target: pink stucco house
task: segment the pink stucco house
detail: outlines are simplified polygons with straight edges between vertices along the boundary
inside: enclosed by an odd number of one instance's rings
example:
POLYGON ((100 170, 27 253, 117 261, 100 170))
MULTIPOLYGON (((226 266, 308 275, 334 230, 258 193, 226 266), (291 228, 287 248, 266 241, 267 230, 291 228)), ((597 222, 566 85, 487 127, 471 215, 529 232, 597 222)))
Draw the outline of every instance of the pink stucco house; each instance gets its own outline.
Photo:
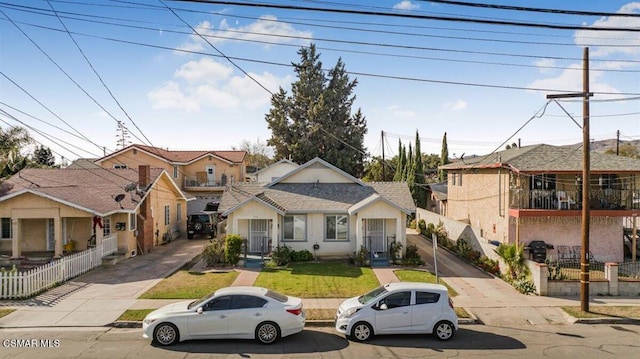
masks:
POLYGON ((467 223, 480 232, 482 237, 492 241, 527 244, 535 240, 541 240, 554 246, 547 254, 557 258, 559 248, 573 248, 581 245, 581 208, 587 204, 590 209, 590 234, 589 249, 597 261, 620 262, 624 259, 623 229, 632 225, 632 219, 640 213, 640 160, 618 156, 591 152, 590 203, 582 203, 582 148, 554 146, 541 144, 510 149, 441 166, 448 174, 447 188, 446 217, 467 223))

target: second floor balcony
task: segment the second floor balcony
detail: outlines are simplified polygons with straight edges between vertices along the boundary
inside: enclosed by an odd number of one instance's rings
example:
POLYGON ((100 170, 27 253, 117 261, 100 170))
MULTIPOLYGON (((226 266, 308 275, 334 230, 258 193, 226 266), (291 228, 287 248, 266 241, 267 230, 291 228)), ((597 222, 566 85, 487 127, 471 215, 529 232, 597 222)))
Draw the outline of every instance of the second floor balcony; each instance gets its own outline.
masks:
MULTIPOLYGON (((583 208, 582 197, 582 191, 572 190, 544 190, 540 189, 526 190, 515 188, 510 189, 510 209, 555 210, 580 210, 583 208)), ((620 189, 591 189, 589 195, 589 208, 595 210, 619 211, 640 209, 640 190, 620 189)))

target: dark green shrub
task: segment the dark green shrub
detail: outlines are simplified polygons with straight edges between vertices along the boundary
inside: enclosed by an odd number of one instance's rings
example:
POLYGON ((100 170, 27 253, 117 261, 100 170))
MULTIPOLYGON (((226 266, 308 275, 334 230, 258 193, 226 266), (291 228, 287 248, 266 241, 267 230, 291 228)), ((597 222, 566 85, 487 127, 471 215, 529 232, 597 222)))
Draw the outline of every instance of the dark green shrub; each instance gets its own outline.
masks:
POLYGON ((390 250, 390 257, 392 261, 394 264, 398 262, 400 260, 402 252, 402 243, 395 241, 391 243, 390 250))
POLYGON ((420 256, 418 252, 418 249, 416 245, 409 245, 406 249, 405 257, 403 258, 402 263, 404 265, 411 266, 415 266, 422 265, 425 263, 420 256))
POLYGON ((408 226, 408 227, 412 229, 416 229, 416 221, 417 220, 413 219, 409 221, 408 226))
POLYGON ((418 222, 418 227, 420 234, 426 234, 426 232, 427 228, 426 223, 424 219, 420 219, 418 222))
POLYGON ((367 260, 369 260, 369 254, 367 250, 364 246, 361 246, 359 251, 356 254, 354 261, 356 266, 362 267, 366 265, 367 264, 367 260))
POLYGON ((500 275, 500 272, 499 263, 497 260, 493 260, 486 256, 482 255, 476 262, 478 266, 487 272, 491 273, 495 275, 500 275))
POLYGON ((272 252, 271 257, 272 261, 278 266, 283 266, 287 264, 291 261, 291 250, 289 247, 285 246, 277 246, 272 252))
POLYGON ((220 266, 224 265, 225 261, 225 249, 224 245, 222 241, 215 239, 217 240, 212 240, 210 244, 205 247, 203 251, 203 257, 207 266, 209 267, 220 266))
POLYGON ((292 263, 293 262, 299 262, 312 261, 314 258, 313 254, 309 251, 305 249, 304 250, 298 251, 291 251, 291 255, 290 255, 292 263))
POLYGON ((232 265, 236 265, 238 262, 242 253, 243 239, 239 235, 236 234, 232 235, 227 235, 225 238, 225 263, 232 265))

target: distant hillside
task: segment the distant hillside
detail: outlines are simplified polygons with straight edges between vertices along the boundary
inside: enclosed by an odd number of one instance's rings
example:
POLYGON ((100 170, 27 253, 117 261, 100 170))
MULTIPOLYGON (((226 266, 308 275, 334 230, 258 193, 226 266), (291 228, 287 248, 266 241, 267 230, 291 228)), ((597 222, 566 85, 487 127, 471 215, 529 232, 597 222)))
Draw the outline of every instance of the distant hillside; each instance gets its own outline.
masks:
MULTIPOLYGON (((610 149, 610 150, 615 151, 616 149, 616 139, 605 139, 607 140, 593 141, 591 144, 591 149, 596 152, 603 153, 610 149)), ((625 145, 630 145, 635 147, 640 151, 640 140, 625 141, 621 140, 620 142, 620 146, 625 145)), ((574 146, 581 144, 571 145, 574 146)))

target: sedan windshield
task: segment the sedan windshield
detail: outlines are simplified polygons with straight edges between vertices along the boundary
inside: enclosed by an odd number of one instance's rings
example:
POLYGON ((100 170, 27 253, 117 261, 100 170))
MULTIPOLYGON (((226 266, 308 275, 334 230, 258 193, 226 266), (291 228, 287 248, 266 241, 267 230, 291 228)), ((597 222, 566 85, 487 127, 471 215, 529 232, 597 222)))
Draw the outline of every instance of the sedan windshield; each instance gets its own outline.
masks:
POLYGON ((190 309, 208 300, 214 296, 215 295, 215 291, 208 295, 201 298, 190 303, 187 308, 190 309))
POLYGON ((359 297, 358 296, 358 300, 361 304, 365 304, 377 297, 381 294, 387 292, 386 288, 383 286, 381 286, 359 297))

